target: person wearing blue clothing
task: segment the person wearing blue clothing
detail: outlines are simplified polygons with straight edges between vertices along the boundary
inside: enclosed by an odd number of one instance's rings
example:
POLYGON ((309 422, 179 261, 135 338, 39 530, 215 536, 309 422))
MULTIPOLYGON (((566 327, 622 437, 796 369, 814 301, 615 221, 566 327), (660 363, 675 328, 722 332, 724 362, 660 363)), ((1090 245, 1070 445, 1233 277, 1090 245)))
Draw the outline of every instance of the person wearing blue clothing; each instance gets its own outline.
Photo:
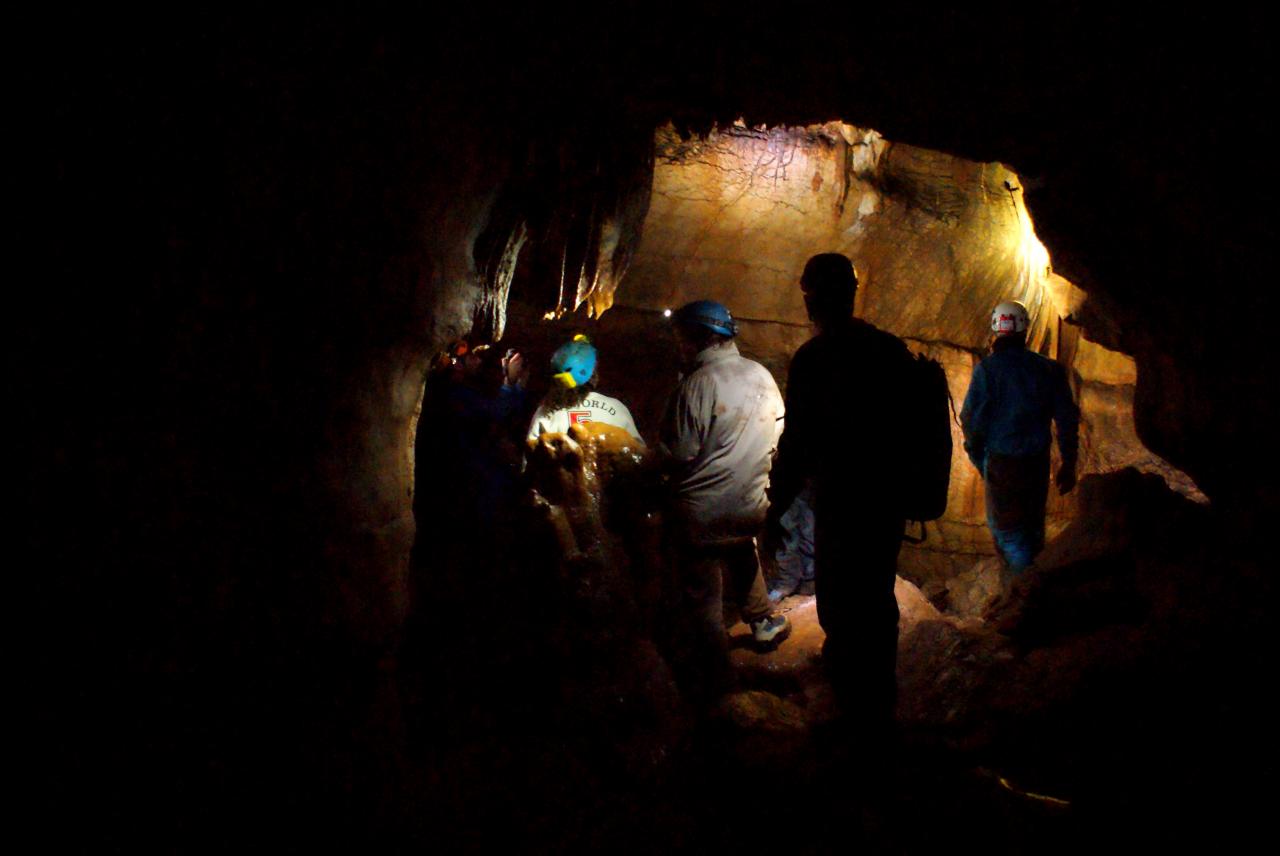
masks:
POLYGON ((1024 305, 1013 300, 997 304, 992 314, 993 351, 975 367, 961 414, 966 454, 984 477, 987 519, 998 550, 1006 564, 1009 577, 1017 577, 1031 565, 1044 543, 1045 511, 1050 466, 1051 422, 1056 426, 1062 462, 1054 480, 1061 494, 1070 493, 1076 482, 1079 411, 1071 392, 1065 367, 1025 347, 1030 315, 1024 305))
POLYGON ((771 601, 779 601, 794 594, 812 596, 815 592, 815 538, 814 497, 812 484, 807 484, 780 519, 781 541, 775 552, 776 573, 768 594, 771 601))

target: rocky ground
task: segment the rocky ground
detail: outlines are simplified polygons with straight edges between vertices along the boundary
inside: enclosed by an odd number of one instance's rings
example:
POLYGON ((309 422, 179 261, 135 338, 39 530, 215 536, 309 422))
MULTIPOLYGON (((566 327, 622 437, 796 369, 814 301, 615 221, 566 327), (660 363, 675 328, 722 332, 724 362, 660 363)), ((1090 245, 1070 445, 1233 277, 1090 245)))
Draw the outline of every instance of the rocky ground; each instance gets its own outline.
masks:
POLYGON ((428 798, 413 836, 483 850, 513 833, 533 852, 717 850, 774 845, 798 852, 921 852, 964 843, 994 852, 1066 852, 1099 845, 1142 846, 1238 840, 1261 816, 1274 774, 1265 736, 1265 586, 1255 563, 1220 549, 1213 510, 1172 493, 1158 477, 1127 471, 1081 481, 1083 514, 1047 546, 1036 569, 998 600, 999 565, 984 559, 934 602, 901 577, 895 589, 900 608, 898 734, 870 746, 842 730, 819 656, 823 638, 813 597, 793 596, 779 606, 793 622, 792 635, 773 652, 757 653, 741 623, 729 629, 741 689, 709 716, 698 716, 681 700, 658 648, 644 635, 644 611, 621 621, 619 589, 582 562, 555 570, 574 587, 561 595, 534 583, 486 625, 437 617, 444 632, 407 686, 409 728, 428 798))

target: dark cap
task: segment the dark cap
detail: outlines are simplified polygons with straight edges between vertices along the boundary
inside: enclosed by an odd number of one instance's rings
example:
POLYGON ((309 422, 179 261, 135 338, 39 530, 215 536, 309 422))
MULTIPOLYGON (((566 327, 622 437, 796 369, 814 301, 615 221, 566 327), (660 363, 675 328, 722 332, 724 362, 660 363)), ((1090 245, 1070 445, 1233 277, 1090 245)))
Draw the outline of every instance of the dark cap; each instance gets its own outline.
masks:
POLYGON ((836 294, 846 292, 851 295, 858 285, 858 280, 852 261, 841 253, 823 253, 811 257, 806 264, 800 280, 803 291, 808 294, 836 294))

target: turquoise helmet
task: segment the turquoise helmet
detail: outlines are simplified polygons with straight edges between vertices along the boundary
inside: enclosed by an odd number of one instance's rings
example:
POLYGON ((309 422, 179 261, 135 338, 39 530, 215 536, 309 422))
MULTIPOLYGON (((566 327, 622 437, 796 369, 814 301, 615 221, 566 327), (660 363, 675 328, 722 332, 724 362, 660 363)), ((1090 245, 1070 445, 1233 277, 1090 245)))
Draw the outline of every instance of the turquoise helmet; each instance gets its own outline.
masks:
POLYGON ((553 379, 568 388, 573 388, 589 382, 594 374, 597 360, 597 351, 584 334, 577 334, 571 340, 557 349, 552 356, 551 361, 553 379))

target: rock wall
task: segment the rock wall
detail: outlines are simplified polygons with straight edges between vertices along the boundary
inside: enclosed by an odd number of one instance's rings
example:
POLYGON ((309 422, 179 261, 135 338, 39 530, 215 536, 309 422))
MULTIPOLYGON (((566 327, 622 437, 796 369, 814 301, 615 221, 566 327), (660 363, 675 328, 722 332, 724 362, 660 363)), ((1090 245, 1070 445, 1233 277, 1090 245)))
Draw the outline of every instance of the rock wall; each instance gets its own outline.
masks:
MULTIPOLYGON (((1159 471, 1188 493, 1195 486, 1143 447, 1133 429, 1133 392, 1137 373, 1132 359, 1088 340, 1073 320, 1085 300, 1080 290, 1054 273, 1047 252, 1037 238, 1021 193, 1022 179, 1001 163, 983 164, 886 140, 876 132, 834 122, 800 128, 749 128, 739 125, 684 140, 670 126, 657 132, 653 196, 633 265, 615 301, 630 316, 594 325, 605 349, 605 387, 634 403, 641 426, 655 426, 662 397, 653 387, 668 381, 670 354, 661 344, 661 311, 701 297, 724 301, 741 321, 740 347, 771 370, 783 386, 791 353, 811 335, 797 282, 805 260, 816 252, 839 251, 854 259, 861 279, 856 314, 906 339, 913 349, 943 363, 957 410, 963 401, 972 371, 989 341, 989 309, 1002 299, 1020 299, 1032 310, 1031 346, 1070 365, 1084 415, 1081 474, 1133 466, 1159 471), (643 373, 610 371, 610 362, 649 366, 643 373)), ((920 581, 957 574, 994 549, 985 524, 981 480, 963 453, 960 427, 953 425, 955 451, 947 515, 929 526, 926 544, 904 550, 903 570, 920 581)), ((1050 532, 1060 529, 1074 512, 1071 497, 1052 497, 1050 532)))
MULTIPOLYGON (((1268 103, 1253 59, 1266 53, 1263 20, 1171 12, 1157 39, 1145 14, 1098 21, 1065 6, 1020 20, 956 12, 884 25, 862 7, 834 10, 783 62, 754 15, 714 15, 680 28, 638 6, 632 21, 658 24, 649 34, 586 13, 567 23, 537 7, 513 12, 475 4, 398 22, 329 14, 243 16, 189 9, 144 25, 113 9, 25 27, 16 88, 35 103, 19 179, 19 400, 25 435, 19 548, 46 587, 35 693, 53 737, 40 791, 82 809, 95 843, 135 848, 147 829, 168 849, 240 849, 267 824, 294 850, 311 837, 331 846, 355 814, 368 821, 352 839, 431 812, 406 797, 393 658, 405 603, 409 452, 422 366, 428 353, 471 327, 496 332, 515 246, 570 260, 530 302, 544 312, 586 300, 599 311, 631 254, 623 247, 643 206, 626 191, 645 170, 593 156, 638 126, 647 134, 666 119, 700 131, 738 115, 801 126, 838 114, 882 128, 891 138, 1016 164, 1038 177, 1037 220, 1057 260, 1090 294, 1047 276, 1059 315, 1139 364, 1076 343, 1093 435, 1126 432, 1135 398, 1140 435, 1241 513, 1205 561, 1265 533, 1276 481, 1264 465, 1277 405, 1265 345, 1275 303, 1270 283, 1269 193, 1266 175, 1265 113, 1239 103, 1268 103), (598 216, 577 220, 555 200, 594 201, 598 216), (543 178, 524 181, 535 137, 543 178), (578 172, 596 176, 584 188, 560 186, 578 172)), ((691 283, 729 299, 740 281, 757 295, 742 341, 777 373, 806 332, 791 283, 808 250, 858 249, 867 279, 861 311, 946 356, 954 388, 976 351, 993 286, 1040 270, 1011 172, 824 126, 797 132, 725 131, 747 150, 663 136, 648 257, 637 256, 632 298, 594 323, 609 347, 602 370, 650 416, 671 371, 657 310, 691 283), (1006 230, 985 262, 953 239, 986 223, 1006 230), (689 199, 662 196, 674 179, 697 171, 725 183, 686 182, 689 199), (914 294, 915 265, 944 291, 914 294), (783 223, 769 254, 742 243, 766 239, 783 223)), ((1146 454, 1132 434, 1086 453, 1097 468, 1146 454)), ((1043 342, 1061 349, 1069 337, 1046 322, 1043 342)), ((1205 565, 1206 580, 1241 573, 1205 565)), ((429 841, 451 824, 423 822, 429 841)), ((974 514, 975 495, 954 506, 974 514)))

